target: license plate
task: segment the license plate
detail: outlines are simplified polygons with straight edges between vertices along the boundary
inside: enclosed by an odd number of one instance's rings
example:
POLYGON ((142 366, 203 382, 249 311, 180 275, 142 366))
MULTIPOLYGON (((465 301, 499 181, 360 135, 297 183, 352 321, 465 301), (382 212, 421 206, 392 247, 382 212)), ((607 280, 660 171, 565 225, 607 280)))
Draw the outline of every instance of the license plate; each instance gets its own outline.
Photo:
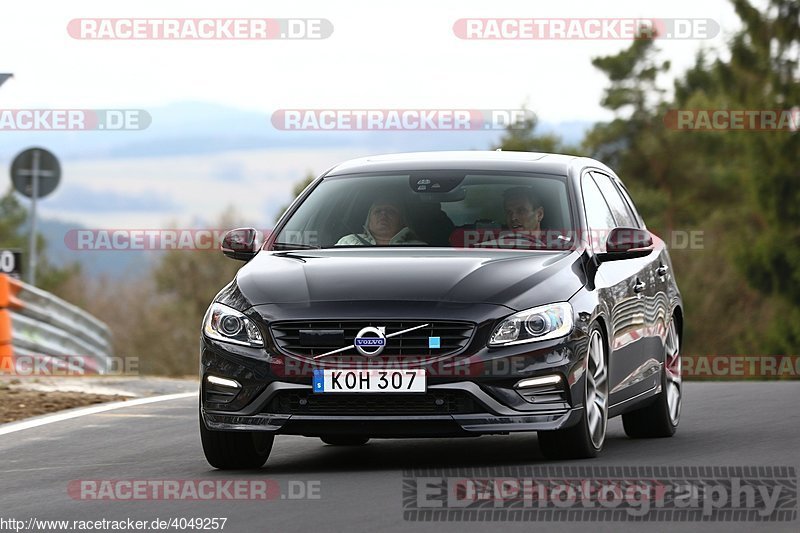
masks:
POLYGON ((383 392, 402 393, 424 393, 426 389, 426 377, 424 369, 407 369, 403 370, 381 369, 314 369, 313 374, 313 381, 312 385, 314 393, 379 393, 383 392))

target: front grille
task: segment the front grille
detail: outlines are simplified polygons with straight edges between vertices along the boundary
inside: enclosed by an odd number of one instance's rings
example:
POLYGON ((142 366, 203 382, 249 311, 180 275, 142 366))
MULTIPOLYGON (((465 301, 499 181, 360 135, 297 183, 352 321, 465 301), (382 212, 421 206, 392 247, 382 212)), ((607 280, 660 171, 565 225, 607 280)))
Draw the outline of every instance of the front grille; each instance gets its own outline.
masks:
POLYGON ((441 391, 421 393, 401 394, 382 393, 378 394, 360 393, 356 394, 340 393, 327 393, 316 394, 312 392, 296 391, 283 391, 277 393, 266 406, 265 412, 274 414, 345 415, 425 415, 448 414, 464 414, 480 412, 476 403, 468 393, 457 391, 441 391))
POLYGON ((384 327, 387 335, 425 324, 430 324, 425 327, 386 339, 386 345, 380 356, 400 356, 425 357, 453 355, 459 353, 467 347, 475 328, 474 324, 465 322, 420 320, 416 321, 342 321, 280 322, 271 325, 272 334, 279 350, 286 354, 313 357, 348 346, 352 349, 340 353, 340 355, 359 355, 353 346, 356 335, 364 327, 384 327), (301 339, 301 330, 325 332, 321 342, 304 345, 301 339), (431 348, 428 340, 432 337, 440 337, 440 348, 431 348), (337 336, 331 332, 339 332, 337 336))

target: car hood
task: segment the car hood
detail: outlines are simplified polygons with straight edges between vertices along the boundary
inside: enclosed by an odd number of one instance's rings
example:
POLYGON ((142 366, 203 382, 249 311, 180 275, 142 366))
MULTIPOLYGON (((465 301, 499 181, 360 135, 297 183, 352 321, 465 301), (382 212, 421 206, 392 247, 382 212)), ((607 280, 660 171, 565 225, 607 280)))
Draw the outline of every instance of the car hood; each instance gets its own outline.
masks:
POLYGON ((491 303, 519 309, 550 302, 567 300, 583 286, 583 273, 577 252, 561 251, 539 251, 425 250, 416 248, 399 250, 387 249, 344 249, 285 252, 261 252, 238 272, 236 280, 241 296, 251 305, 303 303, 330 301, 427 301, 465 303, 491 303))

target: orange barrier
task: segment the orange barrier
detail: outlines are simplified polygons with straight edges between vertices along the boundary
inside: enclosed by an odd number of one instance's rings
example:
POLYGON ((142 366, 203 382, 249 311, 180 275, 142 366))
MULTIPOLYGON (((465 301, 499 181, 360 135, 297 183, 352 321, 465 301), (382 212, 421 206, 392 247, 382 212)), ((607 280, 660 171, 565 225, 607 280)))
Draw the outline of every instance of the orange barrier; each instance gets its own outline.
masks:
POLYGON ((0 274, 0 373, 14 373, 14 364, 12 340, 11 317, 8 309, 21 309, 25 305, 16 297, 22 286, 19 281, 4 274, 0 274))

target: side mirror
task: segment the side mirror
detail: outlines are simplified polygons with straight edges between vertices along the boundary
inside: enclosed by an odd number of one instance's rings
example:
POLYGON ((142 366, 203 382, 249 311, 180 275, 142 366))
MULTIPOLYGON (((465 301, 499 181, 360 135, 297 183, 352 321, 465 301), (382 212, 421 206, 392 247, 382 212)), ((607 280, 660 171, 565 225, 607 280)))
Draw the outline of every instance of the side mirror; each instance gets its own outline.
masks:
POLYGON ((258 253, 260 245, 257 230, 252 228, 237 228, 226 233, 221 244, 221 249, 224 255, 237 260, 248 261, 258 253))
POLYGON ((653 241, 652 236, 649 231, 637 228, 622 227, 618 227, 611 230, 607 238, 606 245, 606 252, 597 254, 596 257, 601 262, 643 257, 650 254, 653 250, 653 241))

